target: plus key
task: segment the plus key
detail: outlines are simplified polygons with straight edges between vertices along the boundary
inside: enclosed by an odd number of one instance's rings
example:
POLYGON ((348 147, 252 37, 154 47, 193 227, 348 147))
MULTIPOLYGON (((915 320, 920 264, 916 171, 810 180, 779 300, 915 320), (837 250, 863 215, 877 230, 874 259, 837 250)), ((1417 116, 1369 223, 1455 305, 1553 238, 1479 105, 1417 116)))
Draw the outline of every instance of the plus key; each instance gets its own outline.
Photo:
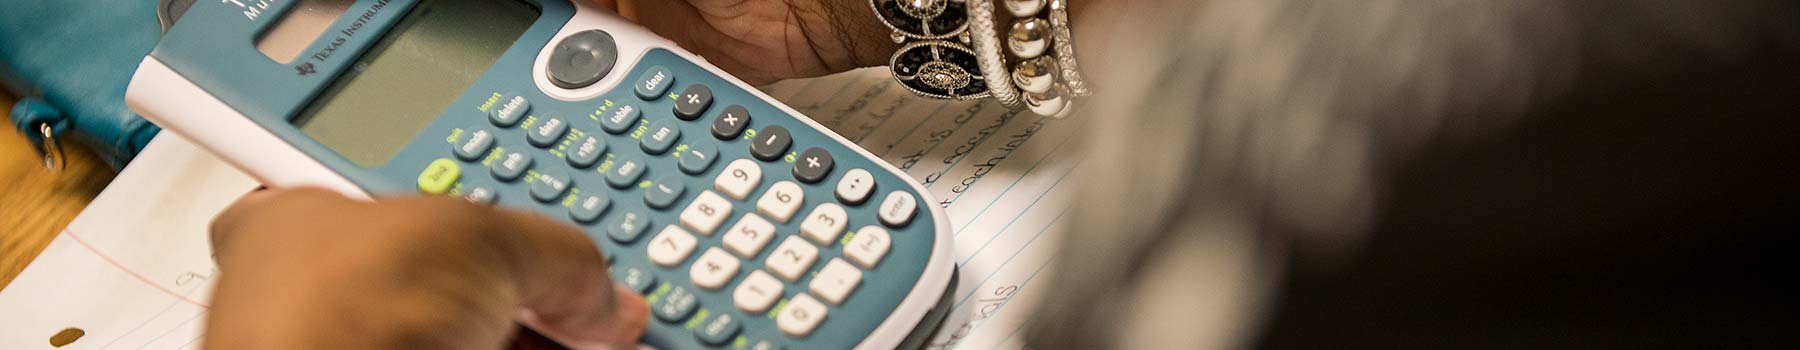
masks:
POLYGON ((833 159, 830 153, 820 148, 814 147, 801 152, 796 161, 793 169, 793 173, 796 178, 806 183, 817 183, 824 179, 831 171, 834 164, 833 159))

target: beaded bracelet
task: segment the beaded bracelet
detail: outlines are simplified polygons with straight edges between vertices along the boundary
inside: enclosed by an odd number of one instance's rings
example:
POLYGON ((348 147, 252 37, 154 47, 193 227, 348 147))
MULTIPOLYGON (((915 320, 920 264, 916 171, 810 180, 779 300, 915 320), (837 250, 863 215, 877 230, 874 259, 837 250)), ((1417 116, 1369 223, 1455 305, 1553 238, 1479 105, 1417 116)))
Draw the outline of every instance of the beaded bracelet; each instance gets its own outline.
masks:
POLYGON ((995 0, 870 0, 871 7, 893 32, 892 40, 905 45, 890 59, 890 68, 899 83, 918 95, 943 99, 970 100, 991 97, 1010 108, 1026 107, 1037 114, 1060 117, 1072 111, 1070 99, 1090 95, 1075 62, 1065 0, 1003 0, 1006 11, 1016 18, 1003 34, 995 24, 995 0), (1014 60, 1009 70, 1008 53, 1014 60))

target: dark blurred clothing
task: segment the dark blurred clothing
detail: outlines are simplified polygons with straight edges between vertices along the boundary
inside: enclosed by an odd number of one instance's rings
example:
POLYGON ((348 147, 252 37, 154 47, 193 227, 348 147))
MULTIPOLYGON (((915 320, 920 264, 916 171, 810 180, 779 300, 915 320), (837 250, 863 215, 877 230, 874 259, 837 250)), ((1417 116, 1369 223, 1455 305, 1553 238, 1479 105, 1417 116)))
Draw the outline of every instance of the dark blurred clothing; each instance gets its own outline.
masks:
POLYGON ((1800 180, 1800 3, 1789 1, 1564 1, 1446 2, 1381 0, 1348 2, 1202 0, 1139 10, 1117 26, 1143 42, 1109 43, 1110 57, 1085 58, 1107 90, 1075 118, 1092 118, 1089 170, 1101 176, 1080 194, 1052 287, 1028 334, 1031 348, 1603 348, 1792 347, 1800 313, 1786 260, 1800 226, 1792 202, 1800 180))

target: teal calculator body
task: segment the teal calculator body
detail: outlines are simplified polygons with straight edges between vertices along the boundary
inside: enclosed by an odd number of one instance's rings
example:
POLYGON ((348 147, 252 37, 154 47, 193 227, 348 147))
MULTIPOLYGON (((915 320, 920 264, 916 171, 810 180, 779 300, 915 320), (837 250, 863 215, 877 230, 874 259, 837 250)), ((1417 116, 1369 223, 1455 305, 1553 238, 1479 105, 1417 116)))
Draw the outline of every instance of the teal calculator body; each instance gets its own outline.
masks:
POLYGON ((142 63, 126 95, 132 109, 271 184, 324 186, 357 196, 400 192, 458 196, 477 202, 534 210, 583 228, 608 257, 615 280, 647 296, 653 319, 643 344, 660 349, 869 349, 919 346, 943 318, 954 279, 949 228, 942 211, 917 183, 862 149, 660 37, 591 4, 561 0, 224 0, 195 2, 142 63))

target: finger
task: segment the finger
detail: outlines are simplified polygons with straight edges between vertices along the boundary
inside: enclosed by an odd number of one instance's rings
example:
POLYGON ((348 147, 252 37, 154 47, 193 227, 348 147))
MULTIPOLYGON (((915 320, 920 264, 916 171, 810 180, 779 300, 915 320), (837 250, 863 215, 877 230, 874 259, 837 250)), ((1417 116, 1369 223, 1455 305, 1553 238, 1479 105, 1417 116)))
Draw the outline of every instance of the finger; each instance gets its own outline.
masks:
POLYGON ((517 331, 512 344, 509 350, 570 350, 563 346, 531 329, 525 327, 521 327, 517 331))
POLYGON ((526 324, 536 327, 546 335, 576 349, 606 347, 629 350, 641 334, 647 322, 648 308, 641 296, 616 287, 610 280, 604 260, 599 251, 583 232, 562 222, 541 215, 505 210, 495 232, 508 233, 505 256, 514 260, 506 264, 511 267, 513 282, 523 307, 521 317, 526 324))
POLYGON ((300 187, 294 188, 259 189, 246 194, 230 205, 213 219, 209 229, 209 237, 214 256, 224 256, 224 252, 228 250, 231 242, 242 240, 241 236, 272 232, 267 230, 248 229, 247 225, 272 214, 295 211, 304 208, 345 204, 352 203, 350 199, 336 192, 316 187, 300 187))

